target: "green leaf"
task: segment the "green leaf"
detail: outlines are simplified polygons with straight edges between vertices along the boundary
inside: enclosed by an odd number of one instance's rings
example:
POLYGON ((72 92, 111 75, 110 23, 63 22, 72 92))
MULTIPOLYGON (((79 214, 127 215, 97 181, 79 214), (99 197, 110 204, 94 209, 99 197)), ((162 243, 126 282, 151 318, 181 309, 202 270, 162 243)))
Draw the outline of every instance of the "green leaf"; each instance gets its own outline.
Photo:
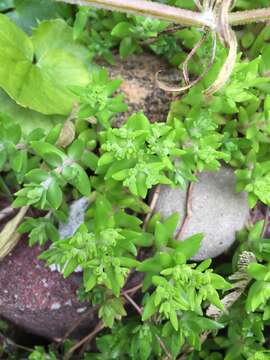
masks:
POLYGON ((114 159, 114 157, 113 153, 105 152, 107 153, 102 154, 100 158, 99 157, 98 165, 99 167, 110 164, 114 159))
POLYGON ((138 271, 142 272, 146 272, 159 273, 162 269, 162 268, 161 264, 156 261, 156 259, 152 258, 144 260, 142 263, 140 263, 138 267, 138 271))
POLYGON ((141 196, 143 199, 147 196, 148 188, 146 184, 146 180, 147 178, 146 174, 140 172, 137 174, 136 183, 137 191, 135 192, 134 190, 134 194, 137 195, 141 196))
POLYGON ((168 236, 168 232, 166 228, 163 224, 158 221, 156 224, 155 229, 155 243, 156 247, 158 250, 167 245, 169 237, 168 236))
POLYGON ((46 170, 38 169, 34 169, 32 170, 26 174, 26 178, 29 182, 40 183, 41 183, 47 180, 49 176, 48 172, 44 171, 46 170))
POLYGON ((11 164, 12 169, 16 172, 21 173, 19 172, 25 173, 25 172, 27 169, 27 151, 23 150, 16 152, 12 157, 10 162, 11 164))
POLYGON ((248 313, 250 312, 254 312, 258 307, 265 303, 265 302, 270 296, 270 291, 269 284, 263 281, 255 281, 251 286, 249 290, 248 295, 245 306, 248 313))
POLYGON ((33 28, 38 25, 39 22, 46 19, 50 19, 62 17, 69 18, 72 14, 71 6, 66 4, 61 3, 57 3, 52 0, 14 0, 12 5, 10 4, 9 8, 14 8, 14 10, 7 13, 7 15, 20 26, 24 30, 29 33, 31 33, 33 28))
POLYGON ((204 270, 208 269, 212 262, 212 259, 207 259, 203 261, 197 266, 197 268, 196 269, 201 272, 206 271, 204 270))
POLYGON ((126 22, 120 22, 112 29, 111 34, 112 36, 116 36, 117 37, 122 38, 129 37, 127 36, 131 35, 130 27, 130 23, 126 22))
MULTIPOLYGON (((62 49, 63 50, 70 55, 71 55, 81 61, 87 65, 89 62, 89 58, 87 49, 78 42, 74 41, 73 38, 72 28, 68 26, 66 22, 60 19, 50 20, 44 21, 33 31, 32 40, 34 46, 36 59, 38 59, 44 56, 52 50, 62 49)), ((75 81, 74 85, 79 85, 81 84, 75 81)), ((87 75, 87 79, 89 80, 89 75, 87 75)), ((66 75, 69 76, 68 72, 66 75)))
POLYGON ((81 158, 84 148, 84 144, 80 139, 76 139, 69 147, 67 153, 69 157, 70 158, 75 161, 79 161, 81 158))
POLYGON ((211 280, 211 283, 214 287, 216 289, 227 289, 225 290, 231 289, 232 286, 221 276, 217 274, 213 273, 212 272, 210 276, 211 280))
POLYGON ((54 209, 58 209, 60 206, 62 202, 62 191, 60 187, 55 180, 54 180, 47 190, 47 200, 54 209))
MULTIPOLYGON (((50 47, 51 38, 46 33, 42 25, 37 29, 32 41, 26 34, 4 15, 0 14, 0 86, 19 104, 45 114, 68 114, 71 110, 75 97, 68 88, 70 85, 86 85, 89 79, 89 74, 83 62, 69 51, 54 46, 56 41, 52 41, 52 47, 50 47), (37 35, 41 33, 42 37, 37 35)), ((60 20, 49 22, 54 25, 56 23, 68 27, 65 23, 60 20)), ((57 31, 54 36, 57 40, 57 31)))
POLYGON ((173 237, 174 234, 178 223, 179 221, 179 213, 176 212, 167 218, 163 223, 166 229, 167 233, 169 237, 173 237))
POLYGON ((262 233, 264 226, 264 221, 263 220, 256 222, 256 224, 254 226, 253 225, 248 235, 248 241, 257 243, 256 242, 260 241, 262 233))
POLYGON ((144 308, 142 317, 142 321, 146 321, 147 320, 156 312, 156 308, 154 299, 154 295, 151 295, 147 300, 145 305, 144 308))
POLYGON ((72 258, 74 259, 70 259, 67 264, 66 264, 62 273, 63 273, 64 278, 66 278, 70 275, 71 275, 72 271, 73 273, 75 269, 76 269, 78 265, 76 259, 72 258))
POLYGON ((89 196, 91 192, 91 186, 90 182, 89 177, 85 171, 82 167, 76 164, 73 164, 72 167, 76 169, 77 174, 76 178, 72 180, 72 183, 82 195, 87 196, 89 196))
POLYGON ((197 253, 200 247, 201 242, 203 238, 203 234, 197 234, 195 235, 190 237, 183 241, 179 241, 179 243, 175 246, 177 251, 185 255, 186 259, 189 259, 197 253))
POLYGON ((55 168, 61 166, 63 162, 63 160, 59 155, 54 152, 48 152, 50 153, 45 153, 43 157, 46 162, 46 163, 55 168))
POLYGON ((73 30, 73 36, 74 40, 76 40, 80 37, 83 32, 85 26, 87 22, 90 10, 86 7, 80 7, 78 12, 76 14, 75 23, 74 21, 73 30))
POLYGON ((270 274, 269 268, 268 270, 267 267, 261 264, 255 263, 250 263, 247 268, 247 273, 253 278, 260 281, 262 280, 266 280, 267 275, 270 274))
POLYGON ((40 129, 49 130, 56 124, 58 123, 61 130, 61 124, 64 120, 64 117, 57 115, 45 115, 29 109, 20 106, 13 100, 0 88, 0 106, 1 112, 9 116, 14 119, 19 123, 22 128, 24 134, 28 134, 33 130, 40 128, 40 129))
POLYGON ((0 10, 1 12, 9 9, 13 6, 13 0, 2 0, 0 4, 0 10))
POLYGON ((112 211, 112 207, 110 203, 106 198, 107 197, 100 195, 102 194, 97 194, 96 200, 96 204, 95 209, 94 216, 95 232, 99 232, 107 228, 112 228, 114 224, 113 216, 112 211))
POLYGON ((224 328, 224 325, 213 320, 205 317, 198 317, 196 318, 196 322, 200 327, 201 329, 206 330, 211 330, 220 329, 224 328))
POLYGON ((135 216, 129 215, 123 210, 119 211, 115 214, 115 219, 117 226, 130 229, 131 230, 140 230, 140 225, 142 224, 142 220, 141 220, 135 216))
POLYGON ((83 273, 83 281, 85 289, 86 292, 90 291, 95 287, 97 280, 96 276, 94 276, 92 269, 85 269, 83 273))
POLYGON ((150 123, 146 116, 141 112, 139 112, 130 116, 128 120, 127 119, 126 127, 130 130, 134 131, 141 130, 149 131, 150 129, 150 123))
POLYGON ((51 153, 55 154, 64 160, 66 159, 66 156, 63 151, 62 151, 55 146, 49 143, 45 142, 38 141, 34 141, 31 143, 31 147, 33 148, 37 155, 38 155, 43 158, 49 154, 51 153))
POLYGON ((178 322, 177 315, 175 310, 171 308, 170 313, 170 321, 172 325, 177 332, 178 329, 178 322))
POLYGON ((136 49, 136 45, 134 43, 133 39, 129 37, 125 37, 121 42, 120 44, 119 51, 121 58, 125 58, 133 53, 134 53, 135 49, 136 49))

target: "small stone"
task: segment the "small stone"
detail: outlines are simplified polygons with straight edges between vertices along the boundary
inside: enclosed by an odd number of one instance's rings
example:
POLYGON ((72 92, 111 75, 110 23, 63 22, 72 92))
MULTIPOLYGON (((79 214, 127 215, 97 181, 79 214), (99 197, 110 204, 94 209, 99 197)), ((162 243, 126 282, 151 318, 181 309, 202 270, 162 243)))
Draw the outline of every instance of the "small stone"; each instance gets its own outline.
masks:
POLYGON ((52 304, 50 309, 53 310, 57 310, 61 308, 61 304, 58 302, 52 304))
MULTIPOLYGON (((89 204, 89 200, 87 197, 83 197, 76 200, 70 205, 67 222, 65 223, 60 222, 59 227, 59 233, 60 239, 65 239, 70 237, 73 236, 78 229, 83 223, 86 210, 89 204)), ((51 264, 49 267, 52 272, 56 271, 61 272, 61 267, 57 264, 51 264)), ((82 269, 79 265, 74 271, 79 273, 82 272, 82 269)))
MULTIPOLYGON (((235 176, 232 168, 222 167, 219 172, 204 172, 198 175, 198 182, 195 183, 191 194, 192 214, 183 232, 180 241, 198 233, 203 233, 204 235, 199 252, 194 256, 193 260, 201 260, 216 257, 228 250, 235 241, 235 233, 244 227, 249 217, 249 210, 246 193, 235 193, 235 176)), ((160 213, 165 218, 176 212, 180 213, 180 218, 176 233, 179 230, 185 217, 186 211, 187 192, 177 189, 173 189, 167 186, 162 186, 161 191, 156 206, 155 211, 160 213)))
POLYGON ((59 226, 59 235, 61 239, 65 239, 74 235, 74 234, 80 226, 84 221, 85 212, 89 204, 89 201, 87 197, 82 197, 75 201, 70 205, 68 216, 68 221, 65 223, 60 223, 59 226))

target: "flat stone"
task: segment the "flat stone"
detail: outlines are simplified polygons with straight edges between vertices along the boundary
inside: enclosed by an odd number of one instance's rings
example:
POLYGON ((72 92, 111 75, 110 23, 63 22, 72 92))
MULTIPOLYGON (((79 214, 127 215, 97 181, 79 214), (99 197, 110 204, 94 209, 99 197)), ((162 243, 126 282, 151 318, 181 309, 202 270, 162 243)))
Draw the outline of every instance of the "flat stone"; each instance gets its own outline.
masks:
MULTIPOLYGON (((249 217, 249 210, 246 193, 235 193, 235 176, 233 170, 223 166, 219 172, 204 172, 198 175, 198 182, 194 184, 191 195, 192 213, 183 232, 180 241, 197 233, 203 233, 204 235, 199 252, 194 256, 193 260, 201 260, 209 258, 214 258, 227 251, 235 241, 235 233, 244 227, 249 217)), ((160 194, 156 206, 155 211, 161 213, 165 218, 176 212, 180 213, 180 219, 176 233, 181 226, 186 213, 187 192, 177 189, 173 189, 167 186, 162 186, 160 194)))

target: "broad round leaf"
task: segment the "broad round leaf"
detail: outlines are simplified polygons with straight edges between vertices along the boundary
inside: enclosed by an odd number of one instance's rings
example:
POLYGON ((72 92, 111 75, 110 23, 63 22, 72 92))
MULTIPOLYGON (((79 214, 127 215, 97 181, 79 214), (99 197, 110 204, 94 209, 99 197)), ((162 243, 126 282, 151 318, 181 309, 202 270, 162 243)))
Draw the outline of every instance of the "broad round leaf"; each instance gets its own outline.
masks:
MULTIPOLYGON (((62 3, 58 3, 52 0, 20 0, 8 1, 4 0, 4 4, 5 2, 9 3, 9 9, 15 9, 11 11, 8 11, 7 15, 18 25, 25 31, 30 34, 33 28, 37 26, 40 21, 47 19, 59 18, 59 17, 67 19, 72 15, 72 10, 70 5, 62 3)), ((0 7, 1 10, 1 4, 0 7)))
MULTIPOLYGON (((9 19, 0 13, 0 86, 19 104, 45 114, 68 114, 71 110, 73 104, 76 99, 73 93, 70 92, 69 87, 73 85, 85 86, 89 80, 89 73, 82 59, 78 58, 73 52, 72 46, 69 50, 62 49, 62 43, 56 40, 50 44, 53 46, 49 47, 52 33, 47 30, 42 31, 43 24, 36 30, 38 35, 33 36, 33 41, 19 28, 9 19)), ((68 26, 61 20, 46 22, 55 28, 55 24, 61 24, 61 28, 65 25, 68 30, 68 26)), ((59 36, 55 31, 55 40, 59 36)))

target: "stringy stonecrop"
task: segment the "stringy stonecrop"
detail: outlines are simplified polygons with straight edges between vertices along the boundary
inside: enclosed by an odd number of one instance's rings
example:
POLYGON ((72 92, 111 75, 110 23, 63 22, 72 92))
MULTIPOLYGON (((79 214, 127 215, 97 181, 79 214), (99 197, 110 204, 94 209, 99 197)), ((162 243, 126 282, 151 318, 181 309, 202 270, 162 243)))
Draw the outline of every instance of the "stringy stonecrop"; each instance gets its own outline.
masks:
MULTIPOLYGON (((218 307, 224 308, 219 299, 220 290, 227 290, 231 287, 222 277, 210 270, 208 261, 196 267, 185 262, 198 250, 201 235, 180 244, 172 238, 178 218, 174 217, 162 223, 158 217, 153 218, 146 231, 142 230, 141 221, 136 215, 129 215, 124 211, 129 208, 139 214, 146 210, 141 200, 155 184, 165 183, 184 186, 198 170, 218 170, 221 159, 237 169, 238 187, 244 186, 250 193, 250 201, 259 198, 265 202, 265 195, 258 193, 258 181, 260 190, 267 189, 268 180, 267 143, 269 127, 264 125, 253 127, 256 121, 269 121, 269 100, 266 94, 269 80, 259 76, 260 67, 265 63, 263 57, 253 61, 238 64, 231 79, 223 90, 214 96, 209 105, 201 95, 201 86, 194 87, 187 95, 173 103, 167 123, 150 123, 142 113, 135 114, 120 128, 113 128, 110 124, 113 119, 113 112, 106 124, 101 123, 96 115, 97 123, 90 123, 80 114, 76 122, 77 136, 65 149, 58 146, 57 141, 61 128, 55 128, 48 134, 41 131, 37 137, 31 133, 26 137, 19 131, 16 122, 3 118, 0 131, 14 134, 11 139, 7 138, 2 150, 6 154, 2 169, 4 173, 12 173, 15 179, 22 179, 22 188, 18 191, 14 206, 32 205, 50 212, 49 221, 54 225, 65 216, 66 210, 65 200, 72 189, 75 198, 82 195, 91 196, 92 203, 86 215, 85 224, 72 236, 64 240, 58 240, 54 228, 48 226, 47 220, 36 224, 29 222, 22 225, 21 232, 32 231, 39 225, 42 236, 36 237, 36 241, 43 243, 49 238, 54 240, 51 247, 40 256, 50 264, 58 264, 65 277, 80 266, 84 274, 81 295, 100 307, 99 315, 107 326, 115 326, 115 321, 126 315, 121 295, 131 269, 145 273, 145 296, 142 304, 144 325, 148 324, 155 348, 148 350, 150 357, 163 351, 155 336, 162 338, 173 357, 180 352, 185 342, 200 350, 200 336, 204 330, 217 330, 225 325, 203 316, 205 305, 209 302, 218 307), (153 256, 140 263, 136 258, 140 247, 153 247, 153 256), (20 154, 21 150, 26 152, 26 167, 22 168, 11 162, 11 155, 20 154), (31 169, 33 160, 37 168, 31 169), (173 337, 175 345, 168 343, 173 337), (156 319, 163 325, 156 325, 156 319), (147 292, 152 287, 157 290, 147 292), (251 115, 254 120, 249 122, 251 115)), ((118 336, 116 329, 126 325, 118 324, 110 336, 118 336)), ((81 98, 81 107, 90 100, 87 96, 81 98)), ((136 317, 132 321, 138 328, 140 319, 136 317)), ((29 239, 32 246, 35 242, 35 237, 31 234, 29 239)), ((135 335, 132 341, 141 342, 142 338, 135 335)), ((101 108, 96 107, 97 114, 104 109, 104 102, 101 108)), ((125 346, 118 350, 125 354, 125 346)), ((108 349, 98 348, 105 354, 108 349)))
MULTIPOLYGON (((79 267, 83 270, 83 283, 79 293, 81 299, 88 300, 99 309, 98 314, 104 325, 112 329, 96 337, 97 352, 85 354, 85 359, 153 359, 168 356, 175 359, 190 346, 193 350, 189 359, 237 360, 266 359, 268 355, 264 337, 269 326, 269 243, 263 237, 263 223, 259 223, 248 232, 242 233, 235 258, 244 252, 252 252, 253 258, 241 273, 249 287, 242 291, 238 301, 224 314, 223 292, 236 291, 225 279, 226 275, 237 270, 236 262, 223 264, 227 271, 211 268, 211 259, 195 265, 190 259, 198 250, 203 235, 197 235, 183 242, 176 241, 173 236, 178 220, 176 215, 162 221, 157 213, 144 227, 142 219, 149 209, 144 200, 155 185, 162 184, 185 187, 189 181, 194 181, 196 172, 206 170, 217 171, 224 161, 236 170, 238 190, 248 190, 250 206, 254 206, 259 199, 269 206, 269 127, 270 116, 269 79, 263 75, 269 71, 267 33, 264 28, 256 41, 251 39, 242 58, 238 55, 235 68, 226 85, 206 100, 202 93, 217 77, 228 54, 221 44, 216 45, 219 56, 202 82, 191 88, 181 99, 173 102, 166 123, 152 123, 141 113, 132 115, 121 128, 113 128, 115 114, 125 110, 122 95, 114 96, 120 81, 109 81, 106 71, 97 69, 87 86, 72 88, 79 100, 78 111, 75 115, 75 138, 64 147, 58 141, 62 126, 57 125, 48 132, 37 128, 25 135, 16 120, 1 114, 0 127, 0 167, 3 180, 17 190, 13 206, 19 207, 28 205, 46 212, 46 217, 26 219, 19 229, 21 233, 30 232, 29 245, 44 244, 51 239, 50 247, 40 256, 49 264, 56 264, 66 278, 79 267), (82 196, 89 198, 89 208, 86 212, 84 224, 71 236, 59 241, 57 225, 67 217, 67 203, 82 196), (138 298, 129 293, 137 312, 132 313, 126 305, 129 274, 144 274, 142 293, 138 298), (210 303, 221 317, 213 319, 207 315, 210 303), (210 341, 201 342, 205 331, 210 331, 210 341), (142 261, 141 251, 149 257, 142 261)), ((87 18, 113 48, 120 41, 106 37, 121 21, 130 24, 127 35, 120 42, 128 43, 125 39, 129 36, 137 52, 145 28, 151 37, 163 29, 164 22, 114 16, 110 24, 98 21, 108 19, 108 13, 93 12, 94 21, 87 18)), ((190 63, 192 76, 196 76, 207 63, 204 55, 211 47, 211 41, 206 41, 190 63)), ((190 29, 177 39, 192 47, 198 39, 198 30, 190 29)), ((44 348, 37 348, 29 357, 33 360, 46 357, 57 358, 55 351, 45 352, 44 348)), ((83 41, 89 41, 82 26, 83 41)), ((97 48, 103 41, 102 37, 97 39, 97 48)), ((101 54, 108 56, 103 47, 101 54)), ((170 39, 175 42, 174 33, 170 39)))

